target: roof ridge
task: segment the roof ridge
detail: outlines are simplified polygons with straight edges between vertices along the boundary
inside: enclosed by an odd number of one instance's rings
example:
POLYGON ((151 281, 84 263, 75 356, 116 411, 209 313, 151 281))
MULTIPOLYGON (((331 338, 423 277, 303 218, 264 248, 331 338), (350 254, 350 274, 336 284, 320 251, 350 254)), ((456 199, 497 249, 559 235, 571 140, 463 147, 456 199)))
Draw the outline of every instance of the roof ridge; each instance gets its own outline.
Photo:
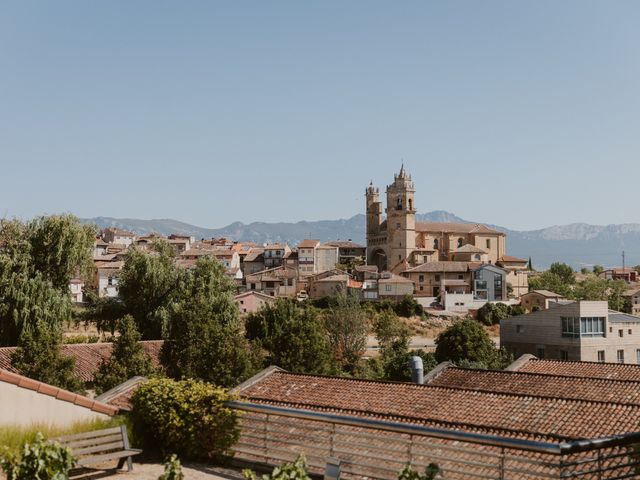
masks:
POLYGON ((67 390, 36 380, 27 377, 23 375, 11 372, 5 369, 0 368, 0 382, 4 382, 15 385, 17 387, 26 389, 64 401, 106 415, 113 416, 117 414, 118 410, 117 408, 107 404, 67 390))
MULTIPOLYGON (((518 374, 543 377, 547 377, 566 378, 580 380, 592 380, 625 383, 629 383, 640 384, 640 380, 598 377, 567 375, 552 373, 535 372, 516 370, 491 370, 477 369, 465 367, 452 366, 451 368, 461 370, 478 372, 479 371, 488 373, 509 374, 518 374)), ((595 363, 602 363, 600 362, 592 362, 595 363)))

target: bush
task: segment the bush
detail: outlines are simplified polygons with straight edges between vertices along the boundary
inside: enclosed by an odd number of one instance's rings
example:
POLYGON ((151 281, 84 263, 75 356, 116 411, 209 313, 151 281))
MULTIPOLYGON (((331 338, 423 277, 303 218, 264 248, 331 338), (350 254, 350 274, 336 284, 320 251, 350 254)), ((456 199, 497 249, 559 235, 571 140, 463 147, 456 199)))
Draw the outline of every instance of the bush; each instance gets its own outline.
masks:
POLYGON ((68 480, 68 472, 74 467, 76 462, 69 449, 56 442, 47 442, 41 433, 38 433, 33 443, 25 443, 20 455, 6 454, 0 459, 0 463, 7 476, 7 480, 68 480))
POLYGON ((487 326, 498 324, 501 320, 511 316, 511 309, 509 305, 501 303, 494 303, 488 302, 480 308, 477 313, 477 319, 487 326))
POLYGON ((178 455, 173 454, 165 461, 164 466, 164 473, 160 476, 158 480, 184 480, 184 473, 183 475, 181 464, 177 456, 178 455))
MULTIPOLYGON (((306 461, 304 454, 300 454, 297 458, 294 463, 286 463, 278 467, 276 467, 270 475, 262 475, 261 480, 311 480, 311 478, 308 474, 306 461)), ((252 471, 247 469, 242 472, 244 479, 249 480, 256 480, 258 479, 257 475, 252 471)))
POLYGON ((440 469, 438 465, 434 463, 430 463, 425 469, 425 473, 421 474, 414 470, 410 465, 406 465, 402 471, 398 474, 398 480, 434 480, 440 471, 440 469))
POLYGON ((227 390, 204 382, 191 379, 178 381, 159 377, 141 385, 132 397, 132 421, 135 438, 141 442, 145 448, 152 449, 160 445, 162 453, 172 452, 193 458, 206 458, 221 459, 239 438, 238 416, 235 411, 225 406, 225 402, 232 399, 227 390))

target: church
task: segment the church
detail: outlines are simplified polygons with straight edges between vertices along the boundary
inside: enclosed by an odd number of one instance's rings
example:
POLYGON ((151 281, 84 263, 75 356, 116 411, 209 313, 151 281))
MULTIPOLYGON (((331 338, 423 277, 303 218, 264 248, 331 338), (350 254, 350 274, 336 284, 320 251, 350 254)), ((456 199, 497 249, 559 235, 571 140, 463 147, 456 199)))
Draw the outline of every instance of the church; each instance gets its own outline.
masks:
POLYGON ((411 177, 402 166, 398 174, 394 174, 394 180, 386 189, 386 206, 383 219, 383 206, 378 188, 371 184, 366 188, 366 219, 367 263, 378 266, 379 271, 387 271, 409 277, 408 272, 425 270, 421 266, 427 264, 431 267, 457 267, 452 263, 481 264, 496 264, 506 268, 508 272, 526 269, 526 260, 517 259, 506 255, 506 234, 481 224, 468 223, 422 222, 416 220, 415 187, 411 177))

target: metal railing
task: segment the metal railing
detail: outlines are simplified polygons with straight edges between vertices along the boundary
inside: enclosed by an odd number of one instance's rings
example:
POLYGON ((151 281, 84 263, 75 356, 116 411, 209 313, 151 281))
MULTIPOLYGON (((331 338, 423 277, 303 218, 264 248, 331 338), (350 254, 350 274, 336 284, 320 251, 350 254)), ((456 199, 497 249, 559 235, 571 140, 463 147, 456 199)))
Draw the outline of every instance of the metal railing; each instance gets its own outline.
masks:
POLYGON ((304 453, 313 473, 322 473, 328 458, 338 458, 341 462, 342 478, 356 478, 395 479, 402 468, 408 464, 421 471, 432 462, 439 465, 442 479, 469 479, 520 480, 547 479, 610 480, 640 477, 640 457, 633 445, 640 440, 640 433, 601 439, 566 442, 534 441, 460 430, 442 429, 406 423, 245 402, 235 400, 228 405, 241 412, 241 438, 234 449, 236 458, 245 461, 269 465, 277 465, 294 459, 300 453, 304 453))

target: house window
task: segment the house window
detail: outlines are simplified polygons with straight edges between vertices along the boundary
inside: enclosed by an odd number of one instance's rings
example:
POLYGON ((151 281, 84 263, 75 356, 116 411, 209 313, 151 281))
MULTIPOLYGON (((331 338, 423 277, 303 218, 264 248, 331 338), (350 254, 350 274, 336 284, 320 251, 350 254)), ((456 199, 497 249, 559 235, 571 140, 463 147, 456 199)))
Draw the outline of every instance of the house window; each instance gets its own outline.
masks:
POLYGON ((604 337, 604 317, 561 317, 562 325, 562 337, 604 337))
POLYGON ((561 360, 566 361, 568 361, 568 351, 564 350, 561 350, 560 352, 561 356, 561 360))
POLYGON ((463 246, 463 239, 461 238, 459 238, 457 242, 457 247, 460 248, 463 246))
POLYGON ((522 325, 516 325, 516 333, 523 333, 524 330, 522 325))
POLYGON ((420 283, 424 282, 424 275, 419 275, 419 281, 420 283))
POLYGON ((597 353, 598 362, 603 363, 605 362, 605 351, 603 350, 599 350, 597 353))
POLYGON ((617 353, 617 362, 620 363, 624 363, 624 350, 618 350, 617 353))
POLYGON ((632 329, 628 329, 628 334, 631 335, 632 333, 632 329))
POLYGON ((491 248, 491 239, 487 239, 486 242, 486 248, 489 249, 491 248))
POLYGON ((463 280, 463 275, 461 274, 459 274, 458 277, 459 280, 463 280))
POLYGON ((618 334, 619 332, 619 337, 623 337, 624 336, 623 331, 623 329, 619 329, 618 334))
POLYGON ((433 244, 433 248, 437 250, 439 247, 439 241, 438 239, 434 239, 433 244))
POLYGON ((423 288, 425 287, 421 286, 419 287, 420 291, 423 291, 425 289, 423 288))
POLYGON ((440 275, 435 275, 435 281, 438 282, 440 281, 440 275))
POLYGON ((401 225, 400 223, 396 223, 396 228, 397 230, 401 229, 401 225))
POLYGON ((392 289, 391 285, 385 285, 385 291, 390 292, 392 291, 392 289))
POLYGON ((543 346, 538 346, 536 350, 536 354, 537 358, 542 359, 546 358, 545 357, 545 347, 543 346))

